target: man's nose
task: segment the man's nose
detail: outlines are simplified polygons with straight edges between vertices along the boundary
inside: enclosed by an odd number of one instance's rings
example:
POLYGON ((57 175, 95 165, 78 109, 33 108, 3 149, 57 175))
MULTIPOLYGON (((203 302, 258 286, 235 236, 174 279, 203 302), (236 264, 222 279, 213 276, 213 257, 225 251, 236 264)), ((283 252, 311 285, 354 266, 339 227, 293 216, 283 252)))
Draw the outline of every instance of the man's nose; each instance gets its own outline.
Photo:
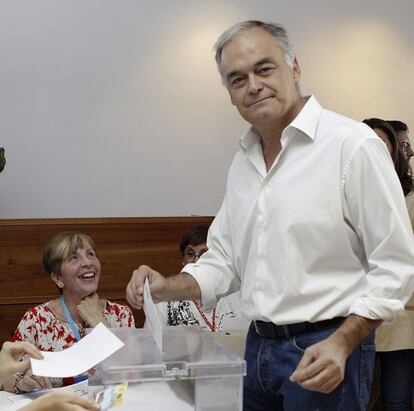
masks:
POLYGON ((249 89, 249 93, 254 94, 256 94, 263 89, 263 86, 259 78, 253 73, 249 75, 248 80, 249 89))

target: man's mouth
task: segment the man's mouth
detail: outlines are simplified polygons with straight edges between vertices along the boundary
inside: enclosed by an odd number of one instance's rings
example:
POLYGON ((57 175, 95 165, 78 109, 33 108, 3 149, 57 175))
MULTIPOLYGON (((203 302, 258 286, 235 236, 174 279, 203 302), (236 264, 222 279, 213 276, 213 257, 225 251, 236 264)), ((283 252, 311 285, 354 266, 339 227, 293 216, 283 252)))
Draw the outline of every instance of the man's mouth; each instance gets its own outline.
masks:
POLYGON ((268 99, 272 97, 270 96, 266 97, 265 97, 254 101, 249 103, 248 106, 249 107, 254 105, 255 104, 259 103, 268 99))

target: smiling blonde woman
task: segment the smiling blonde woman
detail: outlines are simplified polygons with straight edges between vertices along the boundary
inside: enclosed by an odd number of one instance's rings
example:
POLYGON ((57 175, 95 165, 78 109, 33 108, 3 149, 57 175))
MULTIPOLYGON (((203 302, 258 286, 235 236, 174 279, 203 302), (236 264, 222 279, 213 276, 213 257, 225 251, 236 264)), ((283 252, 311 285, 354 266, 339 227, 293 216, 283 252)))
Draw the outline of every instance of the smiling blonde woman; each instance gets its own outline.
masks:
MULTIPOLYGON (((12 338, 13 341, 26 341, 31 343, 42 351, 59 351, 67 349, 83 337, 86 328, 94 328, 100 321, 109 327, 135 327, 134 320, 131 310, 126 306, 100 299, 97 291, 101 274, 101 265, 96 252, 96 246, 91 237, 86 234, 73 232, 63 232, 52 238, 45 248, 43 254, 43 266, 50 275, 60 294, 58 298, 29 309, 22 318, 12 338)), ((37 388, 55 387, 72 384, 81 378, 56 379, 50 380, 33 376, 30 371, 16 377, 12 385, 15 392, 27 392, 37 388)))

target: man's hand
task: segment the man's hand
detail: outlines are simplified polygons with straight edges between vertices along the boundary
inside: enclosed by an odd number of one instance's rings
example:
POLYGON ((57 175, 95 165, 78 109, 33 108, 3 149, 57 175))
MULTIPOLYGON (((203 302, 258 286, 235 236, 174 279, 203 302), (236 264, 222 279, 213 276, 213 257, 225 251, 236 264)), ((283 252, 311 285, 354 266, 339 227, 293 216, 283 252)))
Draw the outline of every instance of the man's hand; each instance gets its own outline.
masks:
POLYGON ((0 383, 4 381, 6 378, 10 378, 14 374, 18 372, 22 372, 30 368, 30 360, 21 361, 18 360, 25 354, 37 359, 43 359, 41 352, 35 347, 31 344, 27 342, 5 342, 2 347, 0 354, 0 383))
POLYGON ((63 390, 61 391, 51 393, 38 398, 28 405, 20 410, 23 411, 82 411, 86 410, 97 411, 100 409, 99 405, 92 402, 70 392, 63 390))
POLYGON ((99 299, 99 295, 96 292, 86 297, 85 297, 77 307, 79 315, 90 327, 94 327, 101 322, 106 324, 103 314, 105 307, 105 301, 99 299))
POLYGON ((296 382, 302 387, 309 390, 324 393, 330 393, 341 383, 344 377, 346 361, 348 357, 357 346, 362 343, 365 338, 381 324, 382 320, 370 320, 354 314, 351 314, 333 334, 326 339, 307 348, 295 371, 290 377, 290 381, 296 382))
POLYGON ((144 301, 143 294, 145 278, 148 278, 152 297, 155 303, 161 302, 168 298, 168 291, 167 280, 159 273, 147 266, 143 265, 134 271, 131 279, 127 287, 126 294, 127 301, 136 309, 142 309, 144 301))
POLYGON ((348 351, 342 345, 337 343, 330 337, 309 347, 305 350, 304 354, 295 371, 290 377, 290 381, 298 383, 302 388, 327 394, 333 391, 342 381, 344 377, 345 367, 346 361, 349 355, 348 351))

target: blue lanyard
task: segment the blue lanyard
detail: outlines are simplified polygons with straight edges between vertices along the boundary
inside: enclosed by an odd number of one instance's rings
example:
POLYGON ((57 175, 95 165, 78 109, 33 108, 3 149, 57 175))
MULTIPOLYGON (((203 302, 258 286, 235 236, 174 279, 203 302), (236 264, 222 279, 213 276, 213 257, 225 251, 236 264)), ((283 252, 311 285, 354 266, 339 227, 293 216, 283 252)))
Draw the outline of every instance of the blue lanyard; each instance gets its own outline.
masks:
MULTIPOLYGON (((63 295, 62 295, 60 299, 61 304, 63 308, 66 319, 77 341, 79 341, 81 338, 78 330, 68 309, 65 303, 63 295)), ((86 375, 81 375, 73 377, 76 384, 77 383, 87 379, 89 377, 86 375)))
POLYGON ((65 303, 63 295, 62 295, 60 299, 61 304, 63 308, 66 319, 75 337, 78 342, 81 338, 81 337, 77 328, 69 311, 65 303))

